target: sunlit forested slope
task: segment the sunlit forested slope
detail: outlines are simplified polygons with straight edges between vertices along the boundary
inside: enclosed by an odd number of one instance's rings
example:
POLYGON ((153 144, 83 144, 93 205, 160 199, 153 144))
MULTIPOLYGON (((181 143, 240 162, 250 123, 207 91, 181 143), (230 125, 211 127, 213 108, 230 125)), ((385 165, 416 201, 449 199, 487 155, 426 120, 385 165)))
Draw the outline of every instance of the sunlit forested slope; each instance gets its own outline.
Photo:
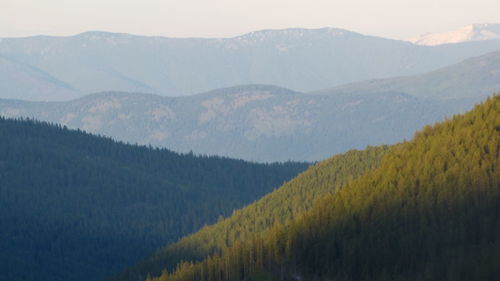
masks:
POLYGON ((214 223, 219 216, 229 216, 234 208, 239 208, 261 197, 305 169, 308 165, 301 163, 269 164, 259 164, 217 157, 203 157, 190 154, 178 154, 167 150, 128 145, 77 131, 72 131, 44 123, 29 121, 0 119, 0 280, 73 280, 97 280, 120 270, 143 257, 149 252, 196 230, 205 224, 214 223))
POLYGON ((387 150, 386 146, 370 147, 363 151, 353 150, 341 155, 336 156, 315 165, 294 179, 275 191, 241 210, 235 211, 232 216, 183 239, 176 243, 164 248, 123 273, 116 276, 111 280, 136 280, 149 274, 158 275, 165 268, 172 269, 181 261, 193 261, 200 260, 214 253, 219 253, 237 241, 244 241, 252 238, 255 234, 270 228, 275 223, 283 224, 310 208, 314 201, 328 194, 332 194, 337 188, 358 177, 368 170, 378 166, 382 157, 387 150))
POLYGON ((276 223, 271 229, 236 242, 221 254, 214 254, 200 263, 182 262, 172 274, 165 271, 157 280, 334 280, 497 280, 500 273, 500 188, 499 154, 500 150, 500 96, 496 95, 470 112, 433 126, 428 126, 416 134, 414 140, 390 147, 379 166, 343 186, 333 195, 326 196, 315 202, 312 208, 284 224, 276 223))

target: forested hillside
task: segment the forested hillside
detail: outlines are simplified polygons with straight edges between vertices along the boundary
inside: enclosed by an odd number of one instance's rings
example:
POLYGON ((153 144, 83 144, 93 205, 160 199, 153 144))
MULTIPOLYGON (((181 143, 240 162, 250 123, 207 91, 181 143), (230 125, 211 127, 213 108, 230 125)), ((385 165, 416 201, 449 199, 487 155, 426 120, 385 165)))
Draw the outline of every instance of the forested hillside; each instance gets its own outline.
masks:
POLYGON ((232 280, 479 280, 497 280, 500 273, 500 188, 499 154, 500 150, 500 96, 496 95, 470 112, 433 126, 428 126, 416 134, 413 140, 390 147, 379 166, 343 186, 333 195, 325 196, 316 202, 310 210, 302 213, 286 224, 275 223, 270 230, 255 234, 251 238, 236 242, 221 254, 214 254, 200 263, 183 262, 171 275, 166 270, 157 280, 232 280))
POLYGON ((234 208, 239 208, 261 197, 308 167, 305 163, 259 164, 217 157, 195 156, 191 154, 179 154, 163 149, 154 149, 142 146, 127 145, 104 138, 35 121, 11 120, 0 118, 0 250, 0 280, 97 280, 120 270, 138 260, 149 252, 196 230, 206 224, 214 223, 219 216, 229 216, 234 208))
POLYGON ((313 166, 305 172, 275 191, 241 210, 235 211, 232 216, 214 225, 205 227, 196 233, 184 238, 177 242, 164 248, 123 273, 116 276, 110 280, 135 280, 140 279, 148 274, 159 275, 164 268, 171 270, 181 261, 196 261, 204 258, 211 254, 219 253, 236 242, 249 239, 258 233, 268 229, 275 223, 284 224, 301 213, 309 209, 316 200, 328 194, 334 193, 336 189, 363 174, 368 170, 378 166, 382 157, 387 150, 386 146, 379 147, 370 147, 362 151, 353 150, 341 155, 334 156, 313 166))

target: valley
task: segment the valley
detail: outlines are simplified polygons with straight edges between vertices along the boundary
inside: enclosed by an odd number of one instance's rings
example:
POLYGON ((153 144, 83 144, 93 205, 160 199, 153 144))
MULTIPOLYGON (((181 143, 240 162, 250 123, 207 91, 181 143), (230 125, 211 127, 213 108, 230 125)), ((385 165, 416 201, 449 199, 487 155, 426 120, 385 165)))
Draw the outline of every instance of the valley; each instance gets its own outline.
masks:
MULTIPOLYGON (((365 34, 344 29, 307 24, 308 28, 264 28, 229 36, 197 37, 151 36, 128 28, 54 35, 0 36, 0 280, 19 281, 348 281, 496 281, 499 275, 500 253, 500 24, 482 23, 447 31, 428 33, 405 40, 365 34)), ((206 8, 188 22, 209 26, 217 17, 205 22, 197 17, 211 10, 206 8)), ((142 27, 141 14, 134 10, 134 27, 142 27)), ((111 10, 121 11, 128 3, 122 3, 111 10)), ((162 19, 171 19, 166 11, 162 9, 162 19)), ((114 19, 124 14, 118 13, 104 17, 114 19)), ((278 22, 281 13, 271 13, 278 22)))

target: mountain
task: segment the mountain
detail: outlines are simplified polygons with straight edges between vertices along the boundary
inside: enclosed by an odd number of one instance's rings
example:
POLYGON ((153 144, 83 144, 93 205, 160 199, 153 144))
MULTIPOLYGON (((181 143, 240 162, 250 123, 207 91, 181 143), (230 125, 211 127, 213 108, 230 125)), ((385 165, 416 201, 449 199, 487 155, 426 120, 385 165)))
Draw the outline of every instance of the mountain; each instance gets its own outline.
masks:
POLYGON ((365 81, 344 85, 329 89, 318 91, 313 93, 320 94, 338 95, 341 94, 371 94, 383 92, 399 92, 408 94, 417 97, 449 100, 459 98, 469 99, 477 102, 494 92, 500 90, 500 50, 480 56, 468 59, 460 63, 427 73, 419 75, 365 81))
MULTIPOLYGON (((311 208, 297 215, 285 224, 276 223, 269 229, 233 243, 230 247, 220 252, 216 252, 201 262, 186 261, 179 263, 174 272, 163 271, 160 277, 149 277, 145 280, 177 281, 212 280, 228 281, 249 280, 454 280, 498 280, 500 255, 500 166, 498 154, 500 150, 500 95, 496 95, 467 113, 433 126, 427 126, 410 141, 391 146, 378 165, 336 189, 331 182, 331 189, 336 191, 315 201, 311 208)), ((329 183, 328 177, 335 171, 326 169, 321 173, 317 170, 313 180, 329 183)), ((306 185, 311 179, 304 178, 302 184, 306 185)))
POLYGON ((268 85, 246 85, 216 90, 194 96, 182 97, 163 97, 152 95, 111 92, 95 94, 67 102, 27 102, 11 100, 0 100, 0 115, 11 117, 29 117, 52 122, 129 142, 164 147, 181 152, 192 151, 199 154, 220 155, 256 161, 285 161, 289 160, 314 161, 325 159, 331 155, 344 152, 350 149, 395 142, 410 138, 415 130, 420 127, 469 108, 473 103, 467 100, 444 101, 413 97, 409 95, 395 92, 360 95, 310 95, 268 85))
POLYGON ((0 118, 0 230, 0 280, 28 280, 32 281, 51 280, 99 280, 132 264, 153 250, 231 214, 233 209, 241 207, 265 195, 307 167, 306 163, 259 164, 217 157, 195 156, 191 154, 178 154, 167 150, 128 145, 78 131, 73 131, 44 123, 0 118))
POLYGON ((127 34, 100 32, 90 32, 64 37, 38 36, 22 38, 0 38, 0 55, 3 59, 23 66, 0 72, 0 79, 9 82, 0 84, 0 98, 19 99, 38 101, 52 101, 69 100, 75 97, 102 91, 121 91, 154 93, 159 95, 176 96, 188 95, 241 84, 272 84, 300 91, 310 91, 362 80, 414 74, 429 71, 455 63, 471 57, 500 49, 500 40, 480 41, 434 47, 420 46, 407 42, 374 37, 336 28, 308 29, 293 28, 282 30, 262 30, 231 38, 173 38, 138 36, 127 34))
POLYGON ((455 30, 446 32, 436 33, 429 33, 410 39, 409 41, 415 44, 427 46, 433 46, 445 44, 459 43, 475 41, 494 40, 500 39, 500 24, 472 24, 455 30))
POLYGON ((1 96, 12 97, 22 97, 27 100, 37 100, 41 99, 54 100, 64 100, 70 98, 75 98, 82 94, 79 93, 63 82, 58 80, 47 73, 33 66, 21 63, 0 55, 0 82, 1 88, 4 94, 1 96))
POLYGON ((344 154, 334 156, 311 167, 283 186, 246 207, 236 211, 228 218, 213 225, 205 227, 192 235, 183 238, 177 242, 162 248, 134 266, 108 280, 108 281, 131 280, 137 280, 149 274, 156 276, 161 274, 162 270, 166 268, 171 272, 180 261, 196 261, 201 260, 214 253, 219 253, 234 244, 253 237, 257 233, 269 230, 275 223, 286 224, 301 213, 310 209, 314 202, 323 197, 334 192, 339 188, 368 171, 377 167, 387 150, 387 145, 378 147, 370 147, 362 151, 352 150, 344 154))

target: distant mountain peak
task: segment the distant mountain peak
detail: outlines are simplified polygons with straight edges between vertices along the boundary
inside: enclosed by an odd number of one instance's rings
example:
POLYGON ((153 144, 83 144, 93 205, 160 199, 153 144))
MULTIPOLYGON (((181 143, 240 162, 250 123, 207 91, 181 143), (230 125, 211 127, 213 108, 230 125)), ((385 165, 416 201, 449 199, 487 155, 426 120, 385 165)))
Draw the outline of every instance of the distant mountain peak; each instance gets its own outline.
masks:
POLYGON ((111 32, 105 31, 88 31, 86 32, 80 33, 76 35, 76 37, 85 38, 83 39, 92 40, 108 40, 116 38, 131 38, 137 36, 132 34, 126 33, 111 32))
POLYGON ((323 28, 308 29, 306 28, 298 28, 276 29, 269 29, 259 30, 247 33, 235 38, 240 38, 259 37, 257 38, 266 37, 281 36, 298 37, 302 37, 307 35, 311 35, 326 34, 334 36, 339 36, 343 35, 347 33, 353 33, 347 30, 337 28, 329 27, 325 27, 323 28))
MULTIPOLYGON (((271 29, 267 29, 250 32, 245 34, 230 38, 222 38, 216 39, 213 44, 216 46, 232 49, 237 49, 240 47, 247 47, 266 42, 274 43, 293 42, 298 42, 305 45, 304 41, 308 42, 308 39, 324 39, 341 38, 349 34, 357 34, 354 32, 337 28, 325 27, 323 28, 310 29, 304 28, 271 29)), ((276 47, 281 50, 284 46, 278 45, 276 47)))
POLYGON ((305 37, 321 37, 330 38, 341 37, 347 34, 355 33, 350 31, 342 29, 327 27, 323 28, 312 29, 300 28, 274 29, 260 30, 248 33, 238 36, 232 39, 240 40, 261 41, 272 39, 286 39, 293 40, 302 39, 305 37))
POLYGON ((273 85, 265 84, 246 84, 242 85, 238 85, 224 88, 216 89, 206 92, 194 95, 192 96, 236 96, 244 94, 254 94, 271 93, 274 95, 301 95, 304 93, 294 91, 289 89, 273 85))
MULTIPOLYGON (((268 29, 258 30, 231 37, 209 38, 190 38, 193 39, 204 39, 222 41, 238 41, 242 42, 245 41, 252 42, 265 41, 271 39, 301 39, 304 37, 311 36, 336 37, 340 37, 347 34, 354 34, 354 32, 343 29, 330 27, 324 27, 322 28, 297 28, 275 29, 268 29)), ((172 38, 176 37, 151 36, 137 35, 126 33, 92 30, 77 34, 74 36, 93 40, 126 37, 145 37, 172 38)))
POLYGON ((415 44, 429 46, 434 46, 444 44, 477 41, 500 39, 500 24, 482 23, 484 24, 473 24, 451 31, 436 33, 428 33, 409 39, 409 41, 415 44))

